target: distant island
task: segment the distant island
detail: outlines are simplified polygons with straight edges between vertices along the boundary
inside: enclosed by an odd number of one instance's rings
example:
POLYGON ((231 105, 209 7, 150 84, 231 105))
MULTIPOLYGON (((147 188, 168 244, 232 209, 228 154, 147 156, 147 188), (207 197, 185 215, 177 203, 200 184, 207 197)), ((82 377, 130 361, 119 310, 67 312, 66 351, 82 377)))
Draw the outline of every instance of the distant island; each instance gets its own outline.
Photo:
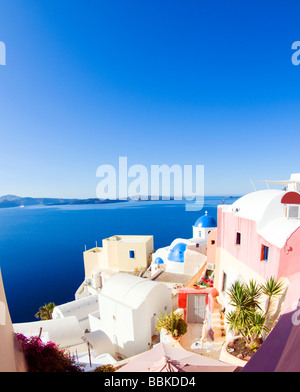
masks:
MULTIPOLYGON (((44 206, 67 205, 75 205, 98 204, 117 203, 131 201, 154 201, 175 200, 174 197, 167 198, 163 196, 143 196, 139 195, 135 197, 128 198, 127 200, 122 200, 118 199, 114 200, 101 199, 97 198, 79 199, 50 198, 44 198, 22 197, 14 195, 6 195, 0 197, 0 208, 18 207, 35 206, 44 206)), ((238 196, 220 196, 220 202, 224 205, 226 199, 230 199, 240 197, 238 196)))
MULTIPOLYGON (((6 195, 0 197, 0 208, 18 207, 35 206, 44 206, 67 205, 75 205, 98 204, 117 203, 121 202, 134 201, 140 201, 142 198, 142 201, 151 200, 150 195, 148 199, 144 196, 139 196, 125 200, 118 200, 120 199, 113 200, 101 199, 97 198, 79 199, 50 198, 44 198, 22 197, 14 195, 6 195)), ((159 196, 154 200, 164 200, 164 197, 159 196)), ((174 200, 171 196, 169 200, 174 200)))
POLYGON ((107 200, 95 198, 83 199, 74 199, 52 198, 44 198, 22 197, 14 195, 6 195, 0 197, 0 208, 18 207, 35 206, 45 206, 66 205, 70 205, 93 204, 100 204, 120 202, 126 201, 128 200, 107 200))

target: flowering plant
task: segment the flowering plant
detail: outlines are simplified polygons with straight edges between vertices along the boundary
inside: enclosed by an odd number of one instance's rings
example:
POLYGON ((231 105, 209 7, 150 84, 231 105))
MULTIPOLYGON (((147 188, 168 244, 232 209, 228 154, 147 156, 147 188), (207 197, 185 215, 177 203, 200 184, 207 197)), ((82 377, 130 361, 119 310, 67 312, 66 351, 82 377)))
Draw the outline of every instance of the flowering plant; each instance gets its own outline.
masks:
POLYGON ((201 286, 209 287, 213 287, 213 280, 209 279, 205 279, 203 278, 198 282, 196 283, 199 284, 201 286))
POLYGON ((15 335, 17 340, 20 344, 20 349, 24 352, 29 372, 82 372, 82 370, 69 355, 63 350, 59 349, 55 343, 51 342, 43 343, 40 337, 34 336, 27 338, 23 334, 17 333, 15 335))

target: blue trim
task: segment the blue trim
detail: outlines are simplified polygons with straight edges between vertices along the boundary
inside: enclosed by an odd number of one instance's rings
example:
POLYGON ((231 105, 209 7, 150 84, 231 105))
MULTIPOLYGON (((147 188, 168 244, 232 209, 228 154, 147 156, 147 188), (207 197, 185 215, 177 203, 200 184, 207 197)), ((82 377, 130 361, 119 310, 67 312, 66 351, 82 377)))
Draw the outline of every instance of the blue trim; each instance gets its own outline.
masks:
POLYGON ((264 260, 267 261, 268 261, 269 251, 269 247, 265 246, 264 247, 264 260))

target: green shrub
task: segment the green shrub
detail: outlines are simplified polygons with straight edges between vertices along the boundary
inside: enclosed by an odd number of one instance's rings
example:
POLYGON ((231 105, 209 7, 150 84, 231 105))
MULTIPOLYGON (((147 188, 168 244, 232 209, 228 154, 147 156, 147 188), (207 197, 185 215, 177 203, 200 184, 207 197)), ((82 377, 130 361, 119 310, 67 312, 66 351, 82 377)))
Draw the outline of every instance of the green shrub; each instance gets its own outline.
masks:
POLYGON ((261 344, 262 337, 270 332, 273 323, 268 322, 270 317, 269 313, 270 309, 271 301, 282 294, 284 290, 283 284, 278 282, 272 277, 263 284, 260 285, 252 280, 247 284, 238 281, 231 285, 227 292, 230 300, 229 304, 233 306, 233 310, 229 311, 226 316, 229 327, 235 334, 242 336, 245 341, 247 347, 253 349, 257 349, 261 344), (262 311, 260 301, 262 295, 267 296, 267 307, 265 312, 262 311))
POLYGON ((93 371, 96 372, 114 372, 116 370, 113 365, 107 364, 109 365, 103 365, 98 367, 93 371))
POLYGON ((166 330, 171 333, 173 337, 179 337, 184 335, 187 331, 187 325, 183 318, 181 314, 171 311, 171 313, 162 315, 158 320, 157 318, 158 322, 156 326, 156 330, 160 332, 162 328, 166 330))

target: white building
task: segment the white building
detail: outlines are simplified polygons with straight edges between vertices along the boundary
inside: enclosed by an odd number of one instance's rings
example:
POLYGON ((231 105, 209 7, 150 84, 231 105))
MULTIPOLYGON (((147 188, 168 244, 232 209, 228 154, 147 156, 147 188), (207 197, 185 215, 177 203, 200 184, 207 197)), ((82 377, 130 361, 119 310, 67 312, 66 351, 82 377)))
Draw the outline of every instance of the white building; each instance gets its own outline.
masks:
POLYGON ((97 310, 99 306, 98 303, 98 295, 94 294, 96 295, 91 295, 57 306, 53 309, 52 318, 56 319, 74 316, 76 317, 81 328, 83 332, 86 330, 90 330, 89 319, 88 314, 93 312, 97 310))
MULTIPOLYGON (((193 240, 201 239, 205 241, 207 241, 208 234, 217 227, 217 223, 216 221, 212 216, 208 215, 208 212, 206 211, 204 216, 202 216, 197 220, 193 226, 193 240)), ((200 240, 199 243, 201 243, 200 240)))
POLYGON ((84 333, 75 315, 55 319, 13 324, 14 332, 23 334, 25 337, 40 336, 43 343, 54 342, 58 345, 60 349, 66 350, 74 359, 76 363, 81 365, 84 371, 93 371, 99 366, 116 363, 114 355, 113 345, 106 335, 101 331, 97 331, 89 333, 84 333), (87 344, 89 342, 89 348, 87 344))
POLYGON ((55 342, 62 349, 76 348, 78 351, 86 351, 86 346, 81 338, 84 335, 76 317, 75 316, 72 316, 61 319, 42 320, 24 323, 17 323, 13 324, 14 332, 16 333, 20 333, 27 337, 35 336, 39 336, 42 331, 41 340, 45 343, 49 341, 55 342))
POLYGON ((119 272, 141 272, 148 268, 151 261, 151 255, 153 251, 153 236, 149 235, 115 235, 102 240, 102 247, 96 247, 85 251, 83 254, 84 261, 85 277, 84 281, 75 293, 75 298, 78 299, 88 295, 97 294, 110 278, 115 274, 119 272))
POLYGON ((168 272, 194 275, 203 266, 206 261, 207 240, 208 234, 218 226, 214 218, 209 215, 206 210, 205 215, 200 217, 193 226, 193 237, 189 239, 176 238, 170 245, 159 249, 152 255, 151 271, 152 275, 156 273, 158 269, 162 269, 168 272))
POLYGON ((162 283, 153 282, 153 281, 124 273, 118 273, 112 277, 104 287, 99 295, 99 311, 89 314, 91 330, 94 331, 101 330, 113 343, 115 352, 124 356, 129 357, 138 354, 152 347, 152 337, 159 334, 155 329, 157 321, 161 314, 170 313, 172 306, 171 291, 162 283))

